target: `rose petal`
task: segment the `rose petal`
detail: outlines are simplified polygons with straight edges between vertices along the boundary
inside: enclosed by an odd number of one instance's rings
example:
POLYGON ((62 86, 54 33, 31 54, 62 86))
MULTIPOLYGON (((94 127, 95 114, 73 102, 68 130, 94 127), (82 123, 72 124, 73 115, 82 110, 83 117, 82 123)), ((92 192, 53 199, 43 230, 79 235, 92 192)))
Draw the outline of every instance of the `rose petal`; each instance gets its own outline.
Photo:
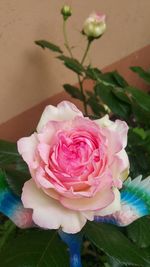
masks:
POLYGON ((45 162, 43 163, 48 164, 49 159, 50 147, 49 145, 42 143, 38 144, 38 148, 37 146, 41 159, 45 162))
POLYGON ((81 111, 77 109, 77 108, 75 105, 68 101, 63 101, 55 107, 51 105, 47 106, 44 111, 38 124, 37 128, 37 132, 41 132, 42 128, 46 125, 48 121, 52 120, 53 121, 57 121, 70 120, 77 116, 82 116, 83 118, 83 115, 81 111))
POLYGON ((129 173, 129 160, 126 152, 123 148, 119 153, 115 154, 112 160, 112 162, 110 166, 111 171, 112 171, 113 178, 116 179, 121 179, 123 181, 126 179, 129 173))
POLYGON ((113 189, 114 195, 114 201, 109 205, 105 208, 99 211, 97 211, 93 214, 96 216, 104 216, 109 215, 115 212, 120 210, 121 209, 120 194, 119 190, 116 188, 113 189))
POLYGON ((128 126, 125 121, 117 120, 114 122, 110 121, 108 116, 106 116, 101 119, 97 120, 94 121, 103 129, 102 131, 103 133, 107 138, 109 146, 108 154, 111 159, 112 154, 118 153, 121 149, 126 147, 127 143, 127 138, 128 126))
POLYGON ((24 160, 29 166, 31 168, 36 168, 38 165, 38 161, 36 156, 35 158, 35 153, 38 143, 37 137, 35 133, 30 136, 19 139, 17 143, 18 151, 22 156, 24 160))
MULTIPOLYGON (((33 180, 31 179, 24 184, 22 196, 22 201, 24 205, 24 207, 33 209, 33 221, 39 226, 43 228, 50 229, 57 229, 61 227, 64 232, 69 233, 76 233, 80 231, 83 227, 87 221, 86 217, 86 213, 85 212, 83 216, 81 212, 80 212, 67 209, 61 205, 58 201, 53 199, 49 197, 45 194, 39 189, 36 186, 33 180)), ((91 219, 91 215, 87 213, 87 217, 89 216, 91 219)))
POLYGON ((43 168, 42 167, 38 167, 34 175, 34 178, 32 175, 32 177, 38 186, 39 187, 41 187, 45 189, 46 187, 46 189, 48 188, 52 188, 54 187, 47 177, 45 176, 45 172, 43 168))
POLYGON ((73 198, 75 199, 66 198, 62 196, 60 196, 60 201, 64 207, 68 208, 72 210, 84 211, 91 210, 97 210, 105 208, 108 205, 114 200, 114 194, 111 188, 111 187, 109 188, 104 188, 99 192, 95 194, 96 195, 90 198, 85 197, 83 198, 73 198))

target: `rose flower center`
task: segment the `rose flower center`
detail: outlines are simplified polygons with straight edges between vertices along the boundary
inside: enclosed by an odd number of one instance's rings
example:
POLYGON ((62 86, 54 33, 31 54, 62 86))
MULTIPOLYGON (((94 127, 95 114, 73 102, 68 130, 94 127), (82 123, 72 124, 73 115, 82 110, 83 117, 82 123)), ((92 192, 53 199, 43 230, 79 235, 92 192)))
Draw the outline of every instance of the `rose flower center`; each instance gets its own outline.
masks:
POLYGON ((59 132, 57 135, 56 142, 51 148, 49 156, 49 169, 56 175, 61 173, 65 174, 74 178, 79 176, 86 172, 93 171, 93 162, 97 163, 103 161, 104 155, 103 150, 103 146, 100 139, 96 135, 92 135, 90 132, 78 131, 80 132, 73 131, 75 132, 59 132))

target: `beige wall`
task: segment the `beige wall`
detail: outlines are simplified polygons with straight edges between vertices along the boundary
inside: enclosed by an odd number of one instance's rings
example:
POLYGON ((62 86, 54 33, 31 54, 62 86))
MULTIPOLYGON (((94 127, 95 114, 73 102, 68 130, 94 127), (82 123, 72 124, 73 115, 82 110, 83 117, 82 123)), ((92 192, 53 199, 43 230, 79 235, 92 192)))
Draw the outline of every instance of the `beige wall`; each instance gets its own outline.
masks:
MULTIPOLYGON (((33 41, 39 39, 48 39, 58 44, 63 42, 61 29, 62 23, 59 11, 64 2, 61 0, 0 0, 0 123, 1 123, 40 102, 50 96, 62 90, 62 84, 67 82, 76 83, 76 78, 74 74, 66 70, 61 63, 56 60, 48 51, 43 51, 39 48, 35 46, 33 41)), ((150 6, 150 0, 91 0, 68 0, 67 3, 72 5, 74 15, 70 20, 69 30, 71 43, 77 46, 74 52, 77 56, 81 56, 85 44, 84 40, 79 34, 84 20, 92 10, 97 10, 107 13, 107 18, 108 30, 100 41, 95 42, 91 51, 89 61, 92 57, 92 62, 99 67, 103 67, 110 64, 115 61, 148 44, 149 44, 150 6)))

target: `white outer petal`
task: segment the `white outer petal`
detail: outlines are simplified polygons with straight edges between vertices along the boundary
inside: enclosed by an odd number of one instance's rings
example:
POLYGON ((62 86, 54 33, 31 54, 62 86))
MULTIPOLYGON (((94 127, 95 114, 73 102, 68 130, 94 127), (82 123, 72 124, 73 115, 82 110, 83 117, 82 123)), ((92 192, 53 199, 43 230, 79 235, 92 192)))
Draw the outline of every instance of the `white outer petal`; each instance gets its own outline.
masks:
POLYGON ((31 167, 36 168, 38 163, 37 164, 37 160, 35 158, 35 151, 38 144, 38 142, 36 133, 32 134, 32 135, 28 137, 24 137, 18 140, 17 145, 18 151, 20 155, 22 155, 23 158, 26 163, 31 167))
POLYGON ((114 123, 114 122, 110 120, 108 115, 106 115, 100 119, 94 120, 97 124, 103 127, 108 127, 113 125, 114 123))
POLYGON ((93 219, 90 213, 89 214, 85 212, 82 215, 82 212, 77 211, 73 211, 62 206, 57 200, 53 199, 48 196, 41 190, 36 187, 36 185, 32 179, 31 179, 25 183, 23 189, 22 197, 22 201, 24 205, 24 207, 33 209, 33 221, 39 226, 46 229, 57 229, 61 227, 64 232, 69 233, 76 233, 80 231, 83 227, 85 224, 87 220, 87 218, 93 219))
POLYGON ((110 168, 112 172, 112 174, 114 179, 121 179, 121 181, 123 181, 128 177, 130 164, 129 161, 128 156, 125 150, 123 148, 120 152, 114 155, 112 162, 110 166, 110 168))
POLYGON ((95 121, 103 130, 104 135, 107 137, 109 144, 109 155, 111 155, 115 153, 118 153, 121 149, 126 147, 127 143, 127 140, 128 126, 126 122, 121 120, 117 120, 114 122, 110 120, 109 119, 108 115, 107 115, 102 118, 103 119, 95 120, 95 121))
POLYGON ((113 202, 105 208, 99 211, 96 211, 94 215, 97 216, 104 216, 109 215, 117 211, 120 211, 121 210, 121 206, 120 193, 118 189, 116 188, 114 188, 114 191, 113 189, 115 197, 113 202))
POLYGON ((77 116, 83 116, 82 112, 78 109, 77 108, 74 104, 68 101, 63 101, 57 105, 57 107, 50 105, 49 105, 45 108, 40 120, 37 127, 37 132, 41 132, 42 128, 46 125, 47 122, 52 120, 53 121, 57 121, 70 120, 77 116))

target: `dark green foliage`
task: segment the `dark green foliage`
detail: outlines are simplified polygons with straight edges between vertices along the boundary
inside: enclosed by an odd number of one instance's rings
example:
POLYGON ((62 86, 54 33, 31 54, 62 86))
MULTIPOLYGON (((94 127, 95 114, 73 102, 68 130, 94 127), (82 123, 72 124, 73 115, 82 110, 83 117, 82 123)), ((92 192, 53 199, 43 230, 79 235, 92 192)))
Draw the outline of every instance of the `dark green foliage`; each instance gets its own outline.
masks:
POLYGON ((130 163, 130 173, 131 177, 135 177, 140 174, 141 174, 145 177, 149 175, 150 175, 150 131, 146 131, 142 128, 130 128, 128 136, 128 141, 127 152, 129 157, 130 163))
POLYGON ((111 72, 103 73, 98 69, 97 68, 93 68, 90 66, 88 66, 88 67, 85 71, 86 76, 91 79, 96 81, 105 85, 116 87, 120 87, 124 88, 129 85, 128 84, 122 76, 116 71, 111 72))
POLYGON ((6 165, 15 163, 20 161, 21 159, 21 158, 17 150, 17 145, 15 143, 7 142, 9 141, 0 140, 0 167, 6 166, 6 165))
POLYGON ((7 242, 13 240, 13 239, 16 235, 16 227, 13 222, 12 222, 9 220, 5 220, 3 224, 0 225, 0 254, 2 250, 6 243, 7 242))
POLYGON ((97 76, 98 78, 99 76, 101 73, 101 71, 97 68, 93 68, 90 66, 89 65, 85 71, 85 73, 88 79, 89 78, 95 80, 97 80, 97 76))
POLYGON ((6 180, 10 188, 13 193, 19 196, 21 195, 23 186, 25 182, 31 178, 31 174, 29 172, 25 172, 9 168, 5 169, 6 180))
POLYGON ((137 89, 133 87, 126 87, 126 94, 129 96, 131 103, 133 113, 137 121, 146 126, 150 125, 150 96, 149 94, 137 89))
POLYGON ((150 262, 145 254, 136 246, 122 233, 121 233, 117 227, 111 225, 92 223, 88 223, 85 230, 85 234, 90 241, 101 250, 105 252, 108 255, 115 259, 119 262, 126 265, 133 265, 142 266, 142 267, 150 265, 150 262))
POLYGON ((102 117, 101 116, 107 113, 107 111, 105 109, 103 104, 101 104, 97 97, 93 92, 87 91, 86 90, 87 98, 87 103, 90 107, 94 114, 98 116, 98 117, 102 117))
POLYGON ((110 109, 114 114, 125 119, 127 119, 130 115, 130 107, 127 102, 123 102, 122 100, 117 98, 117 97, 113 92, 113 87, 104 85, 105 84, 99 83, 97 83, 94 89, 97 96, 99 96, 102 100, 110 109))
POLYGON ((72 86, 68 84, 64 84, 63 86, 66 92, 68 93, 74 98, 78 99, 82 101, 83 100, 83 96, 80 90, 78 90, 80 89, 74 86, 72 86))
POLYGON ((111 73, 113 74, 112 75, 114 79, 115 79, 118 84, 118 86, 122 87, 123 88, 127 87, 128 85, 127 81, 116 71, 115 71, 111 73))
POLYGON ((84 70, 83 66, 82 65, 78 60, 68 57, 64 56, 65 55, 62 55, 58 56, 58 60, 59 59, 63 61, 65 66, 70 69, 76 73, 80 75, 82 75, 82 73, 84 70))
POLYGON ((150 84, 150 72, 146 71, 142 68, 138 66, 134 66, 130 67, 131 70, 136 73, 143 79, 145 79, 143 80, 149 84, 150 84))
POLYGON ((1 262, 1 266, 6 267, 26 267, 24 266, 33 267, 49 267, 47 266, 54 267, 69 267, 69 259, 66 247, 63 243, 59 238, 56 231, 36 230, 29 230, 7 243, 2 251, 1 250, 0 256, 1 262))
POLYGON ((44 50, 46 48, 54 52, 62 53, 62 51, 59 46, 56 45, 45 40, 37 40, 39 41, 35 41, 35 44, 43 48, 44 50))
POLYGON ((133 242, 137 244, 138 247, 143 248, 150 247, 150 219, 147 215, 146 217, 141 218, 134 222, 130 225, 127 228, 127 232, 128 236, 133 242))
POLYGON ((15 194, 20 195, 22 191, 22 188, 24 184, 31 176, 29 172, 26 164, 22 159, 18 152, 16 144, 6 141, 0 140, 0 169, 2 169, 4 174, 5 174, 5 178, 10 188, 15 194))

